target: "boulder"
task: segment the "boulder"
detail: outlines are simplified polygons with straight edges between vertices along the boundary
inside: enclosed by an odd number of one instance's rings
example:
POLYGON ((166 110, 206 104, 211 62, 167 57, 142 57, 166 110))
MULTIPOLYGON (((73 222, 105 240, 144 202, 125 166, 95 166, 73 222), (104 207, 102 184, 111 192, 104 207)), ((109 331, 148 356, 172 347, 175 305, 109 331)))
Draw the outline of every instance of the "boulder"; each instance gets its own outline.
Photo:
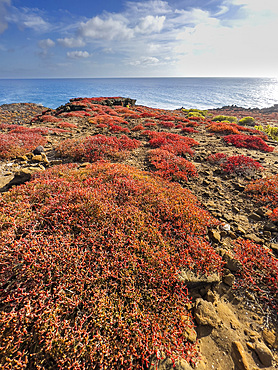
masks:
POLYGON ((265 366, 268 367, 272 366, 273 358, 273 356, 271 350, 263 343, 257 342, 254 347, 254 349, 259 358, 260 362, 265 366))
POLYGON ((198 298, 196 301, 195 314, 195 318, 198 325, 208 325, 212 327, 217 327, 219 321, 217 313, 212 303, 204 300, 202 298, 198 298))
POLYGON ((34 149, 33 154, 35 155, 39 155, 45 151, 43 147, 44 146, 39 145, 38 147, 34 149))

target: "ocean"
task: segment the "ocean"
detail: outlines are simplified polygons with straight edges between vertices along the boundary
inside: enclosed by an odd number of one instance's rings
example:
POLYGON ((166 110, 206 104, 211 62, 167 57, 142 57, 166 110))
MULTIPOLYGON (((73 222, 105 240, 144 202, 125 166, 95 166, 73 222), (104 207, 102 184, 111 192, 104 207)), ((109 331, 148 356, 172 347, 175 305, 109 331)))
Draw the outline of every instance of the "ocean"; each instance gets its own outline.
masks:
POLYGON ((228 105, 235 105, 247 108, 262 108, 271 106, 278 103, 278 78, 89 78, 86 79, 0 79, 0 105, 9 103, 26 102, 36 103, 51 108, 55 108, 68 102, 70 98, 81 97, 117 96, 128 97, 137 100, 136 104, 144 105, 156 108, 170 109, 185 108, 194 108, 203 109, 216 108, 228 105))

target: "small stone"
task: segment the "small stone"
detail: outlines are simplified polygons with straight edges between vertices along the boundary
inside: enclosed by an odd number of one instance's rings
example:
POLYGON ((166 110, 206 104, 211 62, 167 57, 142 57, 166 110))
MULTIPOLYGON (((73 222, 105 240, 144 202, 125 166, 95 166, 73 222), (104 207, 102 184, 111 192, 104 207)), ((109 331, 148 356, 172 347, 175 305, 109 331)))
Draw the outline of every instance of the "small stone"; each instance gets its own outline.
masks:
POLYGON ((36 155, 40 155, 43 151, 44 153, 44 149, 43 146, 39 145, 38 147, 34 149, 33 154, 36 155))
POLYGON ((213 229, 211 230, 209 230, 208 235, 210 239, 214 242, 220 242, 221 240, 221 236, 219 232, 217 230, 213 229))
POLYGON ((32 159, 33 164, 34 163, 37 163, 42 162, 42 156, 40 155, 34 155, 32 159))
POLYGON ((270 247, 276 256, 277 254, 278 256, 278 243, 272 243, 271 242, 270 247))
POLYGON ((264 227, 264 231, 265 230, 272 232, 278 231, 278 227, 272 222, 270 221, 266 223, 264 227))
POLYGON ((232 231, 231 232, 230 230, 229 235, 232 239, 237 239, 237 235, 232 231))
POLYGON ((225 275, 223 279, 224 283, 229 286, 232 286, 235 280, 235 278, 233 274, 227 274, 229 275, 225 275))
POLYGON ((236 191, 237 190, 242 192, 245 188, 244 186, 238 183, 233 183, 233 185, 236 191))
POLYGON ((244 229, 239 225, 237 225, 236 231, 239 233, 244 235, 246 233, 244 229))
POLYGON ((277 343, 275 334, 272 330, 268 330, 266 327, 263 331, 262 335, 265 342, 275 348, 278 348, 278 343, 277 343))
POLYGON ((195 315, 196 321, 198 325, 208 325, 214 327, 218 325, 219 320, 215 309, 212 303, 211 303, 200 298, 196 300, 195 315))
POLYGON ((226 253, 225 253, 223 257, 223 259, 226 263, 226 268, 233 272, 237 272, 240 269, 241 265, 239 261, 233 258, 230 254, 226 253))
POLYGON ((221 230, 222 229, 225 231, 230 231, 231 230, 231 226, 228 224, 223 224, 225 225, 221 226, 221 230))
POLYGON ((206 300, 209 302, 214 303, 216 301, 216 297, 214 293, 210 290, 209 289, 206 295, 206 300))
POLYGON ((262 364, 267 367, 272 366, 273 358, 271 350, 263 343, 259 343, 259 342, 255 344, 254 349, 258 356, 262 364))
POLYGON ((261 216, 255 213, 251 213, 249 216, 250 219, 254 221, 260 221, 261 220, 261 216))
POLYGON ((250 370, 243 346, 242 345, 239 341, 234 341, 232 344, 232 357, 235 364, 240 370, 250 370))
POLYGON ((6 189, 5 187, 11 182, 14 177, 13 175, 8 175, 6 176, 0 176, 0 191, 4 191, 6 189))
POLYGON ((246 238, 251 240, 256 243, 262 243, 263 241, 262 239, 258 237, 254 234, 246 234, 245 237, 246 238))
POLYGON ((16 159, 21 162, 26 161, 28 161, 28 157, 25 155, 21 155, 23 156, 17 156, 16 159))

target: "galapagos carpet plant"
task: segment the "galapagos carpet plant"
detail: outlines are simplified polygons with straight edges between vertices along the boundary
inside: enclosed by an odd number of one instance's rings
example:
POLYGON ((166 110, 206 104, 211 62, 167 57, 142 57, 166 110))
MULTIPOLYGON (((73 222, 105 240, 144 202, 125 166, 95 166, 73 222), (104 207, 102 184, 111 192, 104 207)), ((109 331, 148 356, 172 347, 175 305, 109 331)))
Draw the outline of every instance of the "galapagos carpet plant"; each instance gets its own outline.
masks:
POLYGON ((30 182, 2 195, 0 202, 0 285, 1 308, 0 315, 0 366, 4 369, 109 369, 113 370, 144 369, 149 366, 151 358, 170 357, 174 363, 180 357, 193 364, 196 358, 196 344, 189 342, 185 330, 194 326, 188 307, 190 300, 186 287, 179 279, 180 268, 186 268, 199 275, 221 271, 223 261, 206 239, 207 228, 219 224, 209 213, 201 208, 193 194, 176 183, 172 183, 131 167, 118 164, 98 162, 82 168, 72 164, 56 166, 38 175, 30 182))

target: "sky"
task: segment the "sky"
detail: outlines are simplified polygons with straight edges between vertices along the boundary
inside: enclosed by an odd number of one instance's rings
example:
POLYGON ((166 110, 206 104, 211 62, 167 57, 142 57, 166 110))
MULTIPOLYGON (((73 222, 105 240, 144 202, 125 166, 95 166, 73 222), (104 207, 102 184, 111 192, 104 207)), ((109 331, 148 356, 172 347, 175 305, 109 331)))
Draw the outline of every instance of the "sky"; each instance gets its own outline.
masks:
POLYGON ((107 77, 278 77, 278 0, 161 0, 39 0, 0 0, 0 78, 84 78, 107 77))

